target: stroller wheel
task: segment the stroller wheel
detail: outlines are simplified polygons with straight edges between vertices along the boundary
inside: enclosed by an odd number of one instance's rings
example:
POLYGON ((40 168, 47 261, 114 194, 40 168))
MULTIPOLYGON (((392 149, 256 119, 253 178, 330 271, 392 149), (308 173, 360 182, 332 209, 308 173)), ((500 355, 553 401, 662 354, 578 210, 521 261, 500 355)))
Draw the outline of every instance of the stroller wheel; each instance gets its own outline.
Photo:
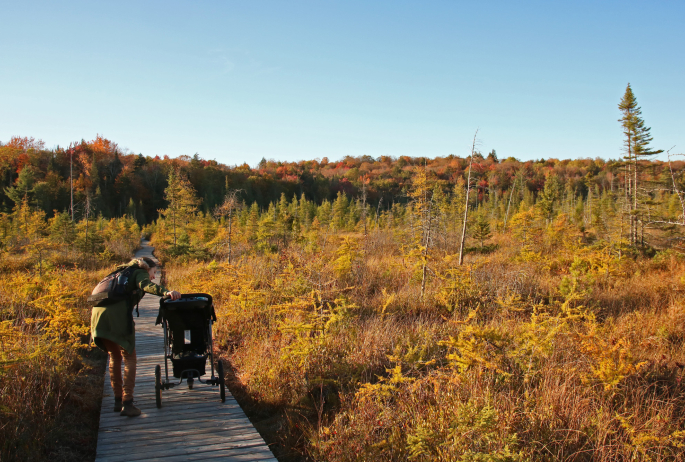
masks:
POLYGON ((160 365, 156 365, 155 370, 155 389, 156 407, 161 409, 162 405, 162 398, 161 394, 162 392, 161 373, 161 369, 160 365))
POLYGON ((224 371, 223 364, 222 360, 218 360, 217 367, 217 371, 220 388, 220 397, 222 402, 225 402, 225 386, 224 371))

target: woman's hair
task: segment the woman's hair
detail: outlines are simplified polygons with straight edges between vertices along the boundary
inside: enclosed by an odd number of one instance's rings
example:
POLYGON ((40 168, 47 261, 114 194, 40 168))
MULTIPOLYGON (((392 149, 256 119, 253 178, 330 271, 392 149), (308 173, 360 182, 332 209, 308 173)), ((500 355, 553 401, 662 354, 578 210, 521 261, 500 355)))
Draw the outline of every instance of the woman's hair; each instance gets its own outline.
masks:
POLYGON ((130 261, 129 265, 137 264, 140 268, 147 270, 158 266, 156 261, 151 258, 147 257, 138 257, 140 258, 135 258, 130 261))

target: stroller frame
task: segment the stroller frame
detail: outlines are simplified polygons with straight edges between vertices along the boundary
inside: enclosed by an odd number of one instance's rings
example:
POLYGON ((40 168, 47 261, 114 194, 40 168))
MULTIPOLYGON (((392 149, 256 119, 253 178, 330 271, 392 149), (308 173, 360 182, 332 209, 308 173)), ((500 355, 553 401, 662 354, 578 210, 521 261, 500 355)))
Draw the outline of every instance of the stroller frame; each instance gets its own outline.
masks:
MULTIPOLYGON (((184 378, 189 388, 193 389, 195 379, 203 384, 220 387, 220 401, 225 402, 225 383, 223 361, 217 360, 217 375, 215 376, 212 328, 216 318, 211 295, 203 293, 182 294, 180 300, 172 301, 167 296, 160 299, 160 309, 156 324, 162 324, 164 339, 164 349, 165 371, 164 378, 162 378, 160 365, 155 366, 155 389, 156 403, 158 408, 162 407, 161 393, 183 383, 184 378), (171 330, 166 310, 169 309, 166 304, 187 302, 196 305, 204 304, 199 298, 203 298, 207 300, 203 309, 209 314, 205 334, 204 355, 202 371, 191 367, 178 370, 174 361, 182 362, 181 358, 174 358, 171 330), (202 380, 207 359, 210 359, 211 378, 202 380), (178 378, 178 382, 169 379, 169 360, 171 360, 176 373, 173 377, 178 378)), ((193 311, 193 308, 182 307, 181 310, 193 311)), ((202 356, 193 359, 199 360, 202 356)))

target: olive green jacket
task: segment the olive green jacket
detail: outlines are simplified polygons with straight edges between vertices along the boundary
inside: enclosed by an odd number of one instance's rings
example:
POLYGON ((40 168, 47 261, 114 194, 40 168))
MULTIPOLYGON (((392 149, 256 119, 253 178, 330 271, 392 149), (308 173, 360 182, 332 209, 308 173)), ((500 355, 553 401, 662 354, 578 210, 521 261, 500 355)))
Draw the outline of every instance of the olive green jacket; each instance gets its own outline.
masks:
MULTIPOLYGON (((124 300, 102 307, 93 307, 91 317, 91 334, 97 346, 106 351, 102 339, 108 339, 119 345, 129 353, 135 351, 135 325, 132 321, 132 309, 142 298, 145 292, 159 296, 167 295, 167 289, 150 281, 148 271, 138 267, 131 276, 137 290, 134 291, 131 302, 124 300)), ((119 269, 124 268, 128 265, 122 265, 119 269)))

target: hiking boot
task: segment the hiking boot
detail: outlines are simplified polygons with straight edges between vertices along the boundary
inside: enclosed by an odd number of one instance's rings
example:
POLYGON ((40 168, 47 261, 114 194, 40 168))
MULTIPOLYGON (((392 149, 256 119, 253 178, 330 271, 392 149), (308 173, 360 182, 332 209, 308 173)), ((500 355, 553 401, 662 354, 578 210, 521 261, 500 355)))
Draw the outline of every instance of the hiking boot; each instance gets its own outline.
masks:
POLYGON ((120 397, 115 397, 114 402, 114 412, 121 412, 122 410, 122 398, 120 397))
POLYGON ((131 401, 124 401, 123 404, 123 408, 121 412, 120 413, 121 416, 125 416, 132 417, 138 416, 141 414, 141 410, 135 406, 134 407, 133 400, 129 400, 131 401))

